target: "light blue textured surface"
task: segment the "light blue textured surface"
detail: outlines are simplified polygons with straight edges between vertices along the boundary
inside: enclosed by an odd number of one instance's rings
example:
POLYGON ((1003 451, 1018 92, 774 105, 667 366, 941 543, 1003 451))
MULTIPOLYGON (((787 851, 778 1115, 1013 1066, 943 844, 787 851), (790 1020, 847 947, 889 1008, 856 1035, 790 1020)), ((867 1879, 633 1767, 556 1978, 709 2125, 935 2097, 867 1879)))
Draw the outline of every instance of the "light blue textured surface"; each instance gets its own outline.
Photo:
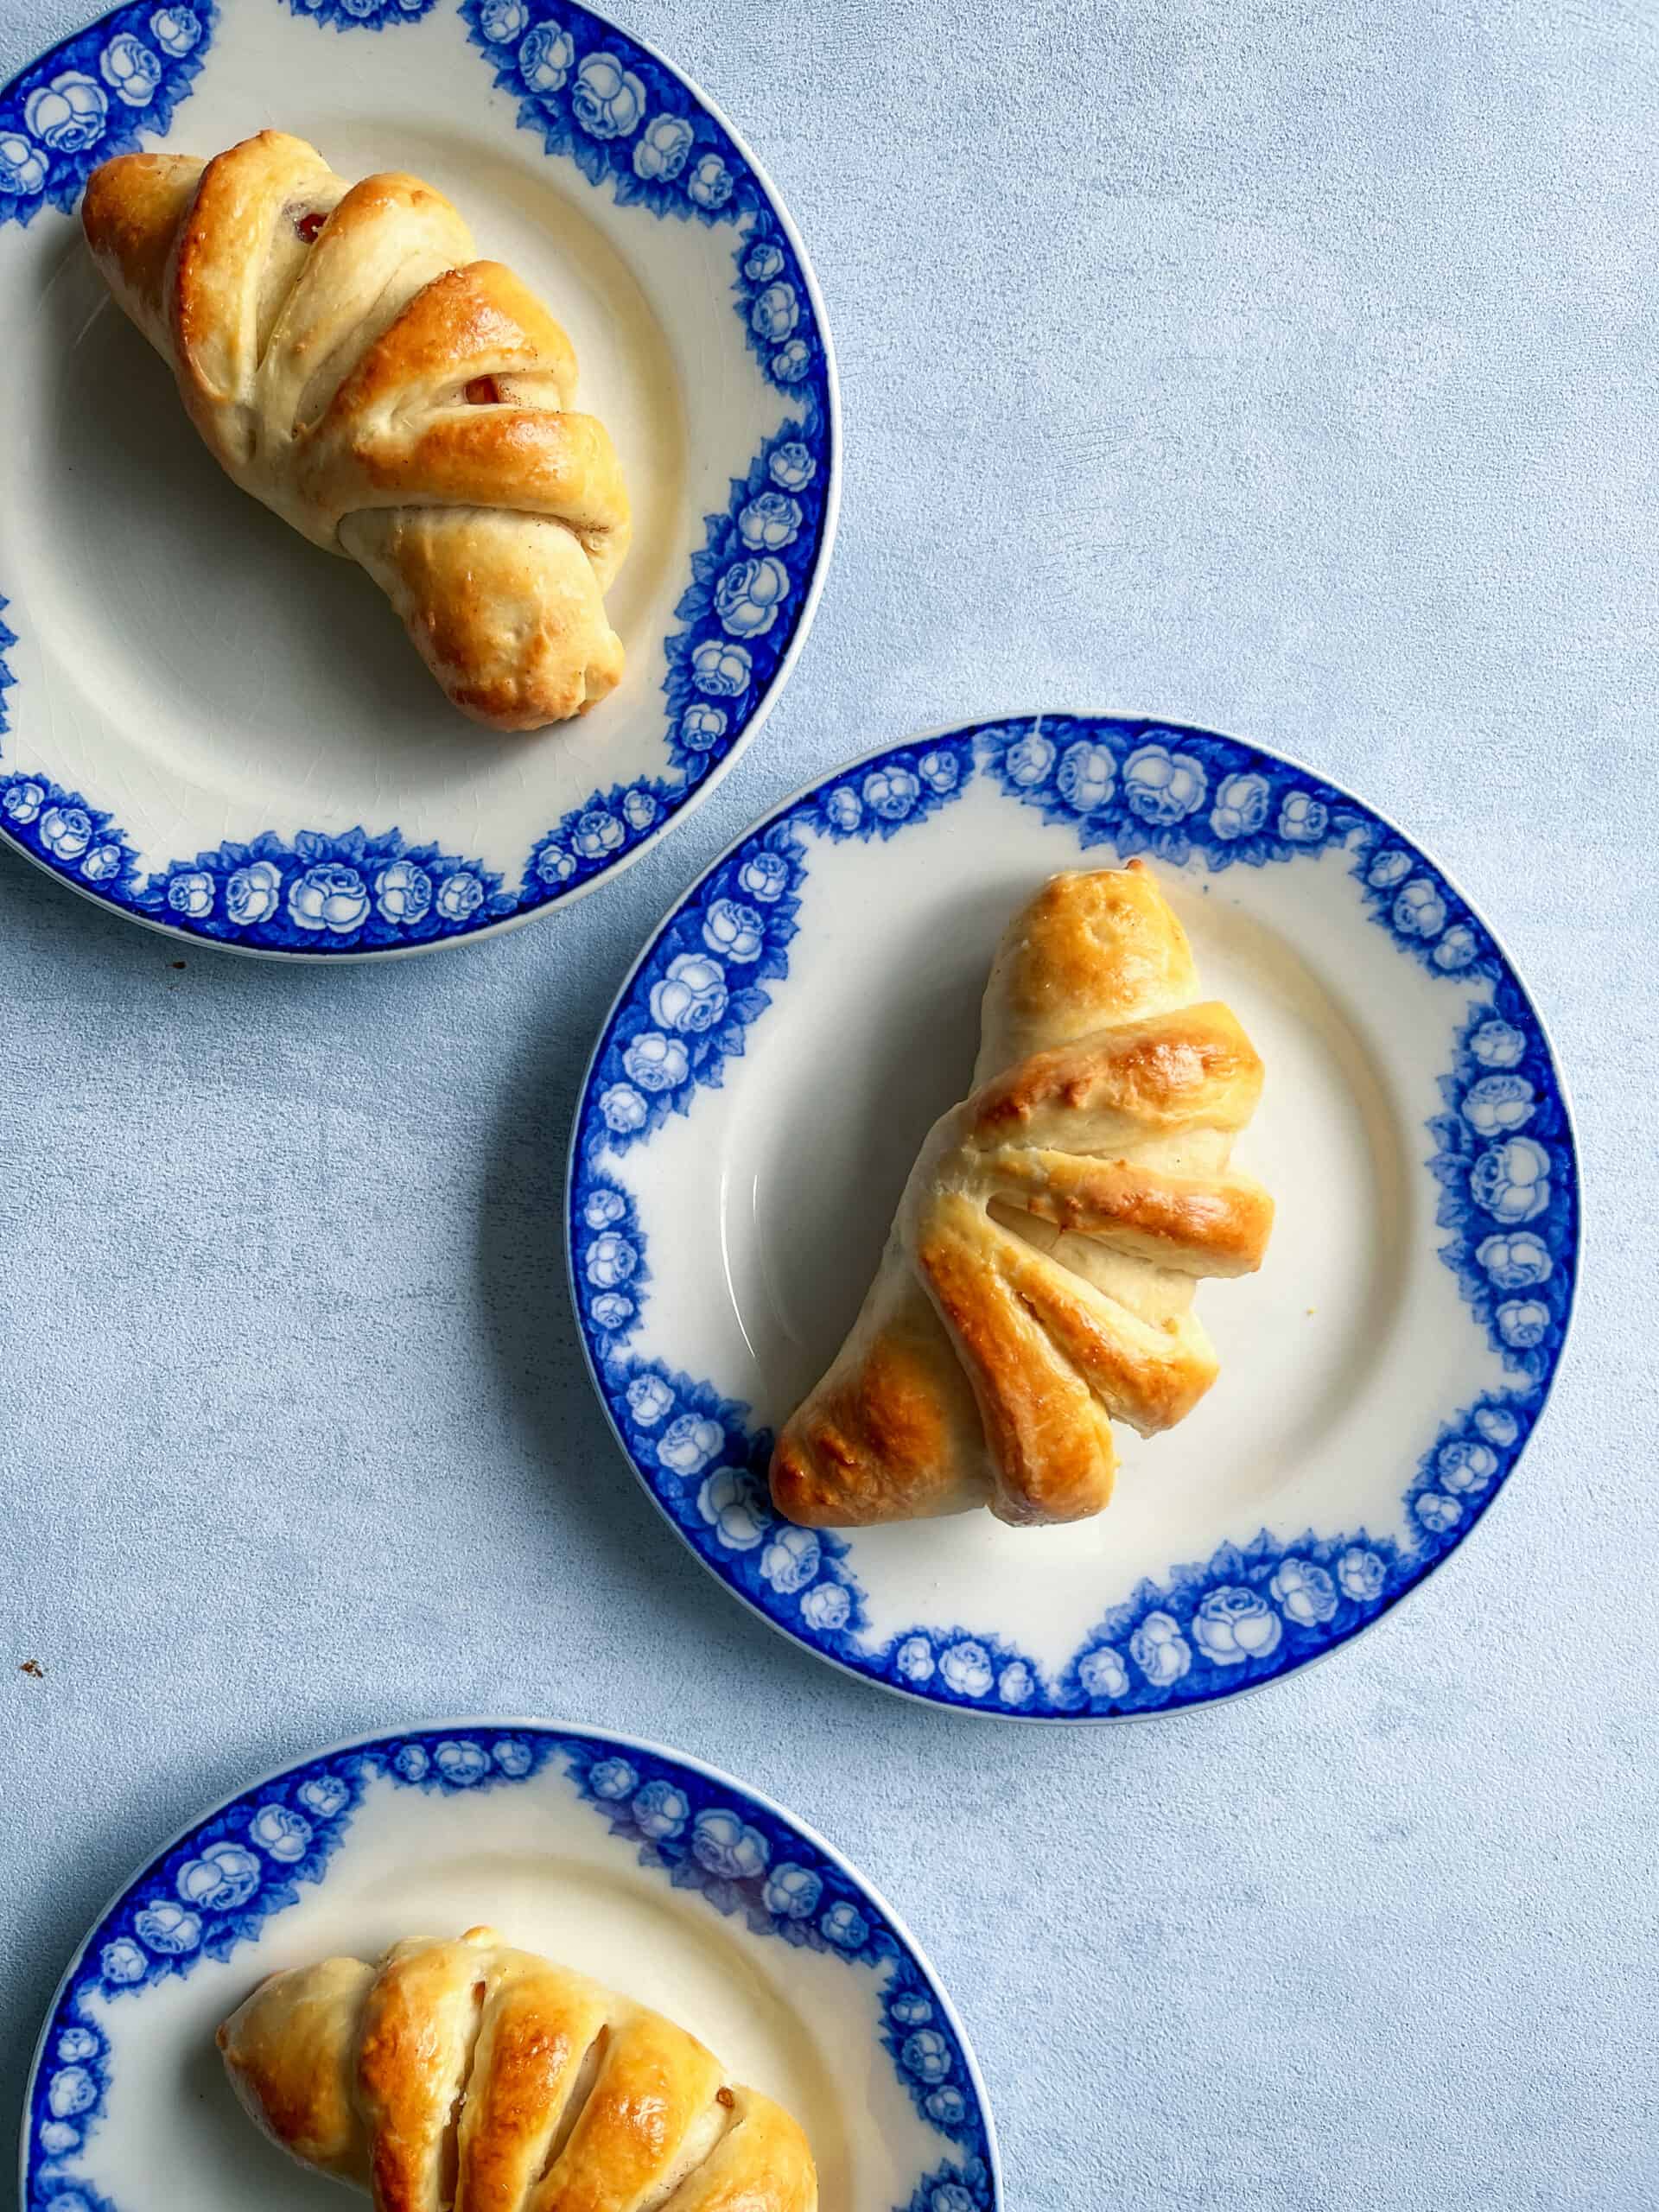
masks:
MULTIPOLYGON (((961 2004, 991 2083, 1014 2206, 1637 2211, 1656 2201, 1655 1725, 1659 1531, 1652 1491, 1651 982, 1659 487, 1651 416, 1659 30, 1634 7, 1202 5, 707 9, 639 0, 626 12, 734 115, 804 227, 839 341, 848 444, 842 533, 815 632, 765 736, 690 824, 580 909, 483 948, 372 970, 289 971, 188 951, 112 919, 0 855, 0 1560, 4 1560, 0 2005, 10 2109, 52 1980, 107 1892, 176 1823, 260 1769, 349 1732, 464 1710, 542 1710, 646 1732, 730 1767, 815 1821, 895 1899, 961 2004), (1397 817, 1470 892, 1533 984, 1577 1095, 1590 1219, 1576 1344, 1531 1457, 1482 1534, 1395 1618, 1334 1663, 1217 1714, 1077 1736, 1004 1730, 883 1700, 789 1649, 708 1581, 655 1516, 603 1429, 565 1312, 558 1205, 573 1093, 601 1014, 652 921, 718 847, 791 787, 850 752, 926 724, 1034 704, 1152 709, 1286 747, 1397 817)), ((0 27, 0 73, 75 25, 75 8, 13 0, 0 27)))

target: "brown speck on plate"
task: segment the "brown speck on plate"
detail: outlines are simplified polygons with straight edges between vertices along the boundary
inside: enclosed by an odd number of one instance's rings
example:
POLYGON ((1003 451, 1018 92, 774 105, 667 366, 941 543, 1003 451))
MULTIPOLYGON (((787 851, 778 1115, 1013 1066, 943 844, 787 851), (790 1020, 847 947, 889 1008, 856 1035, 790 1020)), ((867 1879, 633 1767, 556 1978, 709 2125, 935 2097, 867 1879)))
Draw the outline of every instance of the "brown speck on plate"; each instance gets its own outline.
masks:
POLYGON ((21 1663, 18 1670, 35 1679, 44 1679, 45 1670, 37 1660, 29 1657, 21 1663))

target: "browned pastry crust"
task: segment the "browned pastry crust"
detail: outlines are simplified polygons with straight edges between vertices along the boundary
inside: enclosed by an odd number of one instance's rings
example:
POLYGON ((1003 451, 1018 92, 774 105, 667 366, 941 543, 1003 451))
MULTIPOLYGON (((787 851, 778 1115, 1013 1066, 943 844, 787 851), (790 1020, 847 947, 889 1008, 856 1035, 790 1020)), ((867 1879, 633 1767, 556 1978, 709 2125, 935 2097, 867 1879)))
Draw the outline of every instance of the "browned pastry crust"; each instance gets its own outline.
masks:
POLYGON ((1149 869, 1137 861, 1124 870, 1057 875, 1012 923, 995 958, 984 1005, 976 1090, 931 1131, 912 1171, 874 1284, 837 1360, 784 1428, 771 1465, 772 1494, 780 1513, 808 1525, 852 1525, 957 1511, 983 1503, 1012 1524, 1068 1521, 1096 1513, 1109 1501, 1116 1463, 1112 1419, 1148 1435, 1184 1418, 1216 1376, 1215 1353, 1190 1306, 1197 1277, 1245 1274, 1260 1265, 1272 1224, 1272 1200, 1256 1183, 1229 1170, 1229 1153, 1260 1096, 1262 1065, 1230 1008, 1200 1003, 1190 945, 1149 869))
POLYGON ((270 1977, 218 2031, 218 2043, 241 2102, 266 2134, 302 2162, 371 2192, 378 2212, 817 2212, 817 2176, 804 2136, 789 2115, 762 2094, 728 2082, 720 2063, 700 2043, 664 2018, 547 1960, 509 1948, 482 1927, 454 1942, 410 1942, 395 1947, 377 1967, 340 1957, 270 1977))
POLYGON ((499 729, 529 729, 582 712, 620 681, 623 653, 602 602, 629 542, 629 506, 610 436, 594 417, 573 412, 576 364, 567 334, 505 267, 474 258, 467 227, 445 197, 411 175, 378 174, 348 188, 302 140, 266 130, 211 160, 142 153, 107 161, 89 179, 81 214, 88 244, 118 302, 171 365, 196 429, 230 476, 320 546, 359 561, 387 593, 445 692, 470 716, 499 729))

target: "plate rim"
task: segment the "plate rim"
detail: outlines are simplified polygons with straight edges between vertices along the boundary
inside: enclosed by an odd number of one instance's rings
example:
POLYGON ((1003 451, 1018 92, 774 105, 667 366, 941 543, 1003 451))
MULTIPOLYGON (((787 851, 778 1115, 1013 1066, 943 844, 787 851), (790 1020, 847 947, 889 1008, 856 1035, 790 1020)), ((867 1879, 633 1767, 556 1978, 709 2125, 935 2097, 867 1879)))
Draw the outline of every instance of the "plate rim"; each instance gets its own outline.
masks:
MULTIPOLYGON (((404 944, 328 951, 245 944, 202 935, 169 920, 135 911, 54 867, 10 830, 0 814, 0 842, 51 880, 105 912, 150 931, 169 941, 248 959, 322 967, 396 961, 499 938, 557 912, 569 910, 663 845, 701 806, 757 739, 791 679, 814 622, 828 575, 838 530, 844 468, 842 410, 836 346, 818 276, 795 219, 768 170, 721 105, 694 77, 648 37, 615 19, 606 0, 580 0, 587 13, 614 29, 679 82, 727 135, 754 176, 799 265, 824 359, 828 480, 818 549, 793 634, 764 693, 738 737, 710 770, 693 785, 665 823, 561 894, 471 931, 404 944)), ((121 14, 127 0, 116 2, 29 58, 0 83, 1 100, 29 73, 121 14)), ((221 29, 235 0, 213 0, 221 29)), ((528 735, 556 743, 557 724, 528 735)), ((464 30, 468 20, 456 10, 464 30)))
POLYGON ((254 1776, 187 1821, 137 1863, 93 1916, 46 2001, 25 2080, 19 2125, 19 2205, 27 2206, 30 2178, 31 2123, 37 2083, 59 2006, 100 1926, 124 1897, 191 1834, 244 1799, 304 1766, 404 1737, 443 1731, 508 1730, 576 1738, 682 1766, 754 1803, 810 1843, 879 1909, 928 1983, 956 2037, 983 2123, 992 2186, 989 2212, 1001 2212, 1007 2200, 995 2113, 976 2051, 950 1994, 906 1922, 874 1884, 814 1826, 768 1793, 691 1752, 591 1722, 568 1722, 535 1715, 475 1713, 441 1716, 372 1729, 313 1749, 254 1776))
POLYGON ((1111 1726, 1176 1719, 1233 1707, 1245 1697, 1295 1681, 1388 1619, 1465 1548, 1502 1500, 1545 1418, 1572 1345, 1586 1244, 1585 1166, 1573 1096, 1554 1039, 1525 976, 1482 909, 1427 846, 1400 827, 1392 815, 1290 752, 1159 711, 1055 707, 991 710, 967 720, 932 724, 854 754, 787 791, 742 828, 663 912, 623 976, 598 1027, 575 1097, 566 1153, 563 1217, 566 1292, 590 1383, 618 1452, 679 1546, 718 1586, 792 1647, 864 1686, 936 1712, 1033 1728, 1111 1726), (726 1577, 690 1542, 629 1450, 601 1381, 576 1281, 574 1202, 585 1109, 614 1021, 637 977, 680 913, 742 844, 811 797, 888 756, 1001 725, 1065 721, 1154 727, 1247 749, 1340 793, 1425 861, 1480 922, 1535 1020, 1549 1060, 1566 1125, 1575 1185, 1571 1274, 1559 1349, 1541 1386, 1533 1420, 1505 1478, 1476 1520, 1379 1609, 1294 1665, 1209 1695, 1129 1711, 1027 1713, 977 1703, 957 1706, 861 1669, 798 1635, 726 1577))

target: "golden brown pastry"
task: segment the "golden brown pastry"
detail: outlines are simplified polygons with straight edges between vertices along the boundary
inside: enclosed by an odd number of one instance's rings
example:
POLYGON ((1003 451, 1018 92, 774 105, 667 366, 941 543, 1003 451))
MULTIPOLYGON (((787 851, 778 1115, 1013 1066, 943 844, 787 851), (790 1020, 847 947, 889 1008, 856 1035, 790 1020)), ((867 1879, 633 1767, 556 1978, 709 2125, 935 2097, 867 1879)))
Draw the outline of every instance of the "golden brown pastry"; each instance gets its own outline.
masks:
POLYGON ((137 153, 107 161, 89 179, 81 214, 88 244, 118 303, 172 366, 191 419, 228 475, 319 545, 358 561, 388 594, 438 682, 463 712, 500 730, 530 729, 582 713, 619 682, 624 658, 602 603, 629 542, 629 506, 610 436, 594 417, 572 412, 576 364, 568 337, 545 308, 501 264, 474 260, 470 232, 444 195, 410 175, 384 173, 348 188, 302 139, 265 130, 213 159, 137 153))
POLYGON ((1215 1379, 1217 1358, 1191 1306, 1197 1277, 1247 1273, 1260 1265, 1272 1223, 1272 1199, 1228 1164, 1235 1133, 1249 1121, 1262 1088, 1262 1064, 1229 1007, 1200 1003, 1191 946, 1150 870, 1136 861, 1125 870, 1057 874, 1007 928, 985 993, 975 1092, 933 1128, 912 1170, 874 1282, 836 1363, 784 1428, 771 1464, 772 1494, 781 1514, 808 1525, 845 1526, 954 1512, 982 1504, 1014 1525, 1075 1520, 1099 1512, 1110 1499, 1116 1461, 1111 1419, 1149 1434, 1180 1421, 1215 1379))
POLYGON ((266 2134, 302 2162, 370 2192, 378 2212, 817 2212, 817 2175, 804 2136, 791 2117, 763 2094, 728 2082, 719 2063, 700 2043, 664 2018, 479 1928, 455 1941, 414 1941, 395 1946, 378 1966, 341 1957, 272 1976, 218 2031, 218 2043, 241 2102, 266 2134))

